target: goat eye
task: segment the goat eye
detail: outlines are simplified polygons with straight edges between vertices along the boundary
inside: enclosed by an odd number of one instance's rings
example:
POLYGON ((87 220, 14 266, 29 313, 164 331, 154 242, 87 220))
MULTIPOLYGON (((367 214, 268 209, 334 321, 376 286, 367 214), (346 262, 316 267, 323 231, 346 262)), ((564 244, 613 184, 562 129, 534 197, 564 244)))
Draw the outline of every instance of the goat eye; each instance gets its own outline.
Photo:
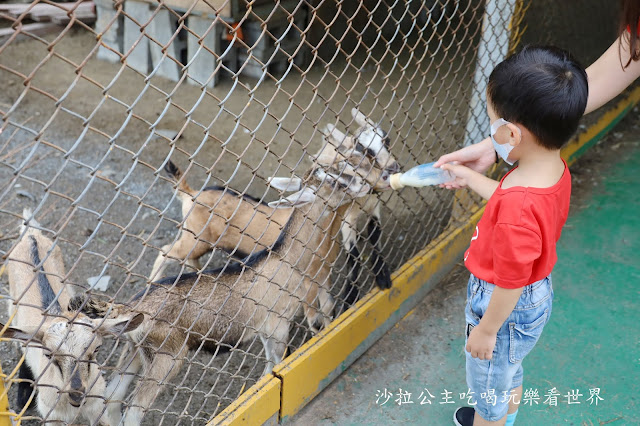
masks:
POLYGON ((60 371, 61 375, 62 373, 62 368, 59 362, 54 358, 52 360, 53 365, 60 371))
POLYGON ((357 142, 356 145, 356 150, 363 154, 363 155, 367 155, 371 156, 372 154, 375 158, 375 153, 369 148, 367 148, 359 142, 357 142))

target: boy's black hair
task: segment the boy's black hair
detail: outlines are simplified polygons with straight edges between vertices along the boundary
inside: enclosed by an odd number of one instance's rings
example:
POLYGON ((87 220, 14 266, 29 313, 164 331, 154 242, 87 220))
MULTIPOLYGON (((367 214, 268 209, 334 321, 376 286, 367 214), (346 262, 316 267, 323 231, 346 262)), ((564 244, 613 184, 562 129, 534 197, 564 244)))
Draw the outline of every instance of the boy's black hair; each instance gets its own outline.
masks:
POLYGON ((508 121, 521 124, 533 134, 539 144, 549 149, 560 149, 576 131, 587 104, 588 90, 587 76, 584 69, 569 52, 556 47, 546 46, 527 46, 520 51, 497 65, 489 77, 487 97, 496 114, 508 121))

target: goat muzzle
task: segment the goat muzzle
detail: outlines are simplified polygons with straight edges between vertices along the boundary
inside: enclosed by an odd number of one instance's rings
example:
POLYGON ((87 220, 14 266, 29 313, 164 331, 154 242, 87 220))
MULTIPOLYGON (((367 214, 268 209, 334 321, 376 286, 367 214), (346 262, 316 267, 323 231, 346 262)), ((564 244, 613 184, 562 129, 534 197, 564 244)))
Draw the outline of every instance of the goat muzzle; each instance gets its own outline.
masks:
POLYGON ((84 386, 78 389, 73 389, 69 391, 69 401, 72 406, 78 408, 81 404, 84 399, 85 394, 85 390, 84 386))

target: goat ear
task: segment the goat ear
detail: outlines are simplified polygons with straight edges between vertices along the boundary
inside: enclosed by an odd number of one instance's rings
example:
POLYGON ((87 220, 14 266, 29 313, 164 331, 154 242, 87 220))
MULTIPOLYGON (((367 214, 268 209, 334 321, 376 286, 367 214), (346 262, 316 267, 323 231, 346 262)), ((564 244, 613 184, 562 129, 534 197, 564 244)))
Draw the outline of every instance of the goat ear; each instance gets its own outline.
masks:
MULTIPOLYGON (((40 329, 43 327, 37 326, 31 327, 23 327, 23 329, 19 329, 11 327, 7 327, 4 331, 0 336, 0 337, 18 340, 25 342, 30 342, 37 343, 44 346, 42 339, 44 336, 44 332, 40 329)), ((0 331, 5 328, 5 324, 0 323, 0 331)))
POLYGON ((272 187, 281 191, 285 192, 296 191, 300 190, 303 181, 299 178, 291 178, 273 177, 268 178, 268 184, 272 187))
POLYGON ((372 125, 371 124, 368 119, 365 115, 355 108, 352 108, 351 112, 352 116, 358 125, 362 127, 368 126, 372 125))
POLYGON ((144 319, 144 314, 139 313, 131 318, 124 319, 121 317, 113 319, 107 319, 102 321, 98 329, 101 333, 114 335, 114 336, 118 337, 124 334, 135 330, 140 326, 144 319))
POLYGON ((335 126, 331 124, 326 124, 326 130, 329 141, 338 149, 346 145, 350 146, 354 144, 353 143, 352 139, 345 134, 338 130, 335 126))
POLYGON ((285 198, 275 201, 268 203, 269 207, 276 208, 284 208, 299 207, 307 204, 313 202, 316 198, 316 194, 311 188, 305 188, 285 198))

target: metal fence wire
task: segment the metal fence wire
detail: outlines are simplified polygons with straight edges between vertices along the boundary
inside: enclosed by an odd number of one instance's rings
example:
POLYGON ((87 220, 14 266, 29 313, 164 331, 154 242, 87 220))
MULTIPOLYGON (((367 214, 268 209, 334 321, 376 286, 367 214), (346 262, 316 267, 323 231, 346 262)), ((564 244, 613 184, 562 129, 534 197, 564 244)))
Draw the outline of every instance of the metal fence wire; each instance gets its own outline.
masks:
POLYGON ((388 175, 434 159, 467 143, 480 141, 489 130, 483 102, 485 78, 498 60, 521 42, 552 42, 576 51, 585 62, 594 59, 614 39, 617 10, 606 1, 560 2, 441 0, 273 0, 102 0, 69 2, 17 0, 0 5, 0 252, 4 262, 0 296, 8 302, 0 311, 5 337, 1 345, 5 386, 17 421, 117 424, 124 414, 125 424, 202 424, 212 419, 264 374, 372 288, 390 286, 389 274, 448 228, 457 209, 461 221, 472 212, 450 192, 437 188, 388 190, 388 175))

